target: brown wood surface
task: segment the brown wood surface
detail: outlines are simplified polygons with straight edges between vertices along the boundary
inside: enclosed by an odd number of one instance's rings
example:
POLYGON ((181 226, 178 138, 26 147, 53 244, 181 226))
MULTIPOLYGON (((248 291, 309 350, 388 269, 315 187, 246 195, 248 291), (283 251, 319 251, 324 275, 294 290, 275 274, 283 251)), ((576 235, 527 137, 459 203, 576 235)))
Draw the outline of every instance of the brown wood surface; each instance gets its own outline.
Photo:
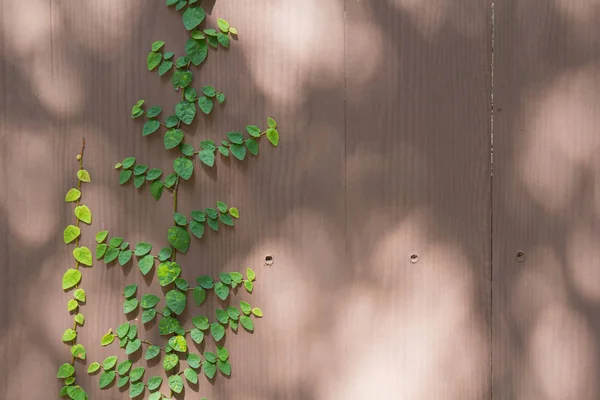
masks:
POLYGON ((494 91, 493 260, 493 391, 495 399, 598 399, 600 395, 598 375, 599 362, 600 243, 599 138, 599 96, 600 76, 598 70, 600 17, 595 3, 587 1, 554 1, 509 0, 496 3, 494 91), (517 252, 523 252, 524 261, 517 261, 517 252))

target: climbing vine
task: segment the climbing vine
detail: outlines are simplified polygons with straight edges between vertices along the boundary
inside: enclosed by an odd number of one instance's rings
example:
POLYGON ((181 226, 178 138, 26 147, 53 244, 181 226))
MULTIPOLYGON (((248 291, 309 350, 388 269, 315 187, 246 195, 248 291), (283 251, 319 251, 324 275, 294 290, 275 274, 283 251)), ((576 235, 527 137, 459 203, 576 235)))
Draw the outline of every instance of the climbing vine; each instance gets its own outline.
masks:
POLYGON ((65 363, 60 366, 57 373, 57 378, 64 380, 64 385, 59 392, 61 396, 68 396, 73 399, 87 399, 87 393, 76 383, 75 366, 75 359, 86 360, 86 349, 82 344, 77 343, 78 327, 83 325, 85 318, 79 309, 86 301, 86 292, 80 286, 82 278, 80 266, 92 267, 92 254, 88 247, 79 246, 81 233, 80 223, 91 224, 92 220, 91 210, 85 205, 81 203, 82 197, 82 183, 87 183, 91 181, 89 172, 83 168, 83 156, 86 142, 82 139, 81 151, 77 156, 79 167, 77 174, 77 187, 69 189, 65 197, 66 203, 75 203, 74 211, 75 219, 75 225, 68 225, 63 232, 64 244, 74 243, 73 256, 75 260, 75 267, 67 269, 62 278, 62 289, 66 292, 72 292, 72 296, 67 303, 67 311, 73 315, 73 327, 65 330, 62 337, 62 341, 70 346, 71 356, 70 362, 65 363))
MULTIPOLYGON (((223 303, 234 295, 238 286, 250 293, 254 290, 257 275, 250 267, 241 272, 221 272, 217 278, 199 275, 192 284, 182 277, 182 267, 177 261, 177 253, 186 254, 193 238, 202 239, 207 230, 217 231, 224 226, 232 227, 240 216, 239 210, 219 200, 215 206, 194 210, 188 216, 178 212, 177 198, 180 185, 192 178, 195 158, 208 167, 213 167, 218 157, 232 157, 241 161, 248 155, 258 156, 260 142, 265 138, 275 147, 280 142, 277 122, 269 117, 263 130, 255 125, 248 125, 240 132, 228 132, 220 141, 202 140, 197 148, 186 141, 184 127, 192 124, 197 115, 209 114, 226 101, 226 95, 208 84, 197 90, 191 86, 194 80, 192 66, 199 66, 206 60, 210 48, 229 48, 232 36, 238 33, 225 19, 218 19, 216 29, 199 27, 205 22, 206 13, 196 0, 167 0, 167 5, 182 13, 183 23, 190 36, 185 44, 185 55, 177 58, 161 40, 153 42, 147 58, 148 71, 157 71, 160 76, 171 74, 172 89, 181 93, 181 101, 175 105, 173 114, 161 119, 164 110, 159 106, 146 107, 145 100, 139 100, 131 109, 132 119, 143 118, 142 136, 149 136, 164 129, 164 148, 174 154, 173 172, 165 175, 161 169, 141 163, 134 157, 127 157, 114 166, 119 172, 119 185, 125 185, 130 181, 138 189, 147 184, 152 197, 158 201, 166 190, 173 198, 173 224, 168 230, 165 237, 168 245, 157 250, 150 242, 140 242, 132 245, 121 236, 110 236, 108 231, 97 232, 95 257, 107 264, 116 262, 122 266, 135 261, 141 273, 148 276, 155 268, 158 282, 165 290, 164 304, 160 305, 162 298, 148 293, 142 294, 136 284, 126 286, 123 291, 123 311, 126 316, 141 311, 143 325, 157 319, 158 334, 165 336, 166 344, 160 345, 140 337, 137 326, 128 322, 107 330, 101 340, 102 347, 116 344, 125 351, 125 356, 121 361, 117 355, 89 364, 88 373, 98 375, 100 389, 106 389, 115 385, 123 390, 128 386, 129 397, 138 398, 149 392, 148 400, 172 399, 174 394, 183 393, 185 381, 193 385, 198 384, 200 374, 211 380, 219 373, 228 376, 232 373, 229 350, 223 345, 227 330, 254 332, 254 318, 263 316, 262 310, 244 301, 239 302, 239 306, 229 305, 216 308, 213 315, 194 315, 189 326, 185 327, 180 319, 191 297, 196 307, 202 306, 208 296, 213 294, 223 303), (166 385, 161 376, 146 377, 146 367, 136 365, 130 356, 139 351, 144 351, 144 361, 162 357, 162 364, 166 378, 166 385), (199 345, 211 339, 215 350, 196 354, 190 340, 199 345)), ((91 254, 86 253, 86 261, 91 259, 91 254)), ((73 371, 66 371, 68 379, 73 371)))

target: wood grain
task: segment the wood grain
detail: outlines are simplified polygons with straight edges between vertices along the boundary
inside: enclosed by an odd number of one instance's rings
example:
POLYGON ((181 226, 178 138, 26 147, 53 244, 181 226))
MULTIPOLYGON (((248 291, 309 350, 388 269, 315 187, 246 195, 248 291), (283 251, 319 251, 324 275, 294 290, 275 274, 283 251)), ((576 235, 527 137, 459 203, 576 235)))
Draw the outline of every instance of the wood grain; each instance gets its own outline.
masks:
POLYGON ((591 2, 553 2, 510 0, 496 3, 494 148, 493 209, 494 220, 493 243, 493 392, 496 399, 597 399, 600 395, 597 377, 599 364, 598 336, 600 332, 600 321, 598 317, 600 256, 598 248, 599 231, 598 152, 600 144, 598 137, 599 116, 598 97, 599 15, 591 2), (525 260, 517 261, 517 252, 522 252, 525 260))

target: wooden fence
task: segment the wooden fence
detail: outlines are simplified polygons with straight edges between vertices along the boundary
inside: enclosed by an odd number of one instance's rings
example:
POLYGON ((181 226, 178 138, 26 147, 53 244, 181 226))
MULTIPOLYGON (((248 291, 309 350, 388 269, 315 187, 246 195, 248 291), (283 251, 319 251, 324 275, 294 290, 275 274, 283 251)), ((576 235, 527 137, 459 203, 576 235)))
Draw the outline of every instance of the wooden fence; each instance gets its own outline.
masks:
MULTIPOLYGON (((240 32, 229 51, 212 51, 196 78, 199 85, 211 84, 227 93, 227 103, 195 125, 194 143, 275 116, 281 127, 281 145, 243 163, 221 162, 211 171, 197 164, 195 177, 181 189, 180 206, 185 213, 221 199, 239 208, 242 216, 236 228, 207 235, 181 260, 186 278, 254 267, 259 279, 251 298, 265 313, 253 333, 228 336, 234 374, 187 390, 187 398, 264 400, 295 399, 534 399, 579 400, 600 398, 600 168, 599 101, 600 9, 596 2, 568 0, 350 0, 235 0, 203 3, 214 26, 217 17, 227 18, 240 32), (266 254, 274 257, 273 266, 263 266, 266 254)), ((179 15, 159 1, 0 0, 0 255, 0 398, 34 400, 58 397, 57 366, 71 357, 60 338, 70 323, 60 285, 61 273, 71 264, 71 247, 63 245, 61 231, 74 217, 62 198, 74 181, 81 136, 87 139, 85 162, 94 182, 85 187, 86 202, 94 212, 93 226, 83 230, 83 242, 91 247, 94 233, 105 228, 132 241, 162 242, 172 217, 169 199, 155 202, 146 190, 119 187, 113 164, 129 155, 168 170, 172 157, 163 148, 161 136, 141 138, 139 121, 129 118, 130 108, 139 98, 171 108, 178 100, 168 81, 146 71, 146 55, 153 40, 164 40, 172 51, 182 54, 186 37, 179 15)), ((87 347, 88 363, 122 351, 98 346, 103 333, 123 322, 121 291, 126 284, 139 283, 145 292, 161 293, 157 283, 145 281, 135 269, 97 265, 83 272, 88 299, 79 341, 87 347)), ((100 392, 96 377, 88 377, 81 362, 76 372, 94 399, 126 399, 117 388, 100 392)), ((135 320, 148 339, 160 341, 155 328, 147 331, 135 320)))

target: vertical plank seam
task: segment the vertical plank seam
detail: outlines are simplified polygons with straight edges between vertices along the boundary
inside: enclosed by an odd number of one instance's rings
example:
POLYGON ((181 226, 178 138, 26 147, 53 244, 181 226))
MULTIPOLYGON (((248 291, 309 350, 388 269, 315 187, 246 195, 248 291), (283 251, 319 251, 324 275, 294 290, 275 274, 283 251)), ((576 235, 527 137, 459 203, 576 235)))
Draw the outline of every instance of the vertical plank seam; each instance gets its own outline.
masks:
MULTIPOLYGON (((343 11, 343 35, 344 47, 343 51, 344 59, 344 116, 344 192, 344 265, 348 265, 348 245, 347 222, 347 0, 344 0, 343 11)), ((345 330, 348 330, 348 315, 346 311, 345 320, 345 330)), ((344 352, 347 353, 347 343, 344 352)))
POLYGON ((491 22, 490 65, 490 201, 490 244, 489 242, 490 250, 490 310, 490 351, 489 355, 490 361, 490 373, 489 394, 490 400, 493 400, 493 385, 494 381, 493 368, 493 247, 494 243, 493 230, 493 184, 494 162, 494 76, 495 56, 494 52, 495 40, 495 0, 491 0, 491 22))

